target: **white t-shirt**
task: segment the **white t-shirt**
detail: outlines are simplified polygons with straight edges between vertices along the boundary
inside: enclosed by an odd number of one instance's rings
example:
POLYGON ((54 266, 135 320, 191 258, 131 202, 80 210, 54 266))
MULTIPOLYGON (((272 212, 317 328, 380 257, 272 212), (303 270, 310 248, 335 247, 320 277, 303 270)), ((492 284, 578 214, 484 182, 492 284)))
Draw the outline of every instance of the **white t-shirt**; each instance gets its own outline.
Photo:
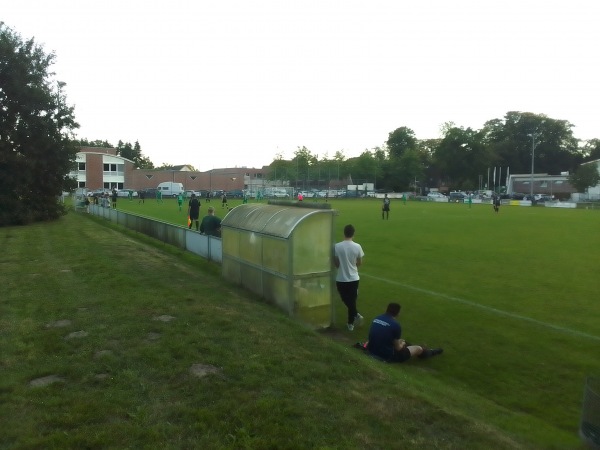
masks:
POLYGON ((339 265, 337 272, 336 281, 343 282, 350 282, 359 280, 358 268, 356 264, 356 259, 365 257, 361 245, 351 240, 345 240, 335 244, 334 249, 334 255, 339 259, 339 265))

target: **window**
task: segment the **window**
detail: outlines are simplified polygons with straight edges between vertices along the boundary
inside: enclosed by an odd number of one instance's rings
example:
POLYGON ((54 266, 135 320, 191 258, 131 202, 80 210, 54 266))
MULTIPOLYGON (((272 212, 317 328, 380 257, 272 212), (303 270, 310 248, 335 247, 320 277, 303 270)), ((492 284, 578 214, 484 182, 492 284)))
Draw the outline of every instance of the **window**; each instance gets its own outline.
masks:
POLYGON ((124 171, 124 164, 107 163, 103 163, 103 170, 105 175, 123 175, 124 171))
POLYGON ((84 188, 86 187, 86 183, 83 181, 79 181, 78 184, 78 188, 84 188))
POLYGON ((79 162, 78 165, 78 170, 81 171, 85 171, 86 169, 86 163, 84 162, 79 162))

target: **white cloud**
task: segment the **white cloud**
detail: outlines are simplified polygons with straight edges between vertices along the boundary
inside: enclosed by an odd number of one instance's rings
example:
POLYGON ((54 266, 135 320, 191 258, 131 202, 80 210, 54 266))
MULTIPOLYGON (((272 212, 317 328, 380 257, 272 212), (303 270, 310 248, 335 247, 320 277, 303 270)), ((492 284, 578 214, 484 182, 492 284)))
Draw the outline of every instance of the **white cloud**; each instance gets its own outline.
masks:
POLYGON ((155 163, 192 164, 201 170, 226 166, 259 166, 269 163, 278 151, 290 158, 297 147, 304 145, 319 156, 343 149, 348 157, 384 143, 389 132, 403 125, 413 129, 418 138, 438 137, 440 124, 451 121, 460 126, 480 128, 487 119, 502 118, 508 110, 530 111, 573 122, 576 136, 583 139, 600 137, 594 106, 600 103, 600 93, 589 61, 593 61, 600 36, 593 1, 509 1, 493 3, 470 0, 411 2, 314 1, 286 2, 273 0, 208 2, 204 1, 110 1, 101 2, 23 0, 3 5, 3 21, 26 38, 33 37, 57 55, 57 78, 67 83, 68 100, 75 105, 80 138, 140 142, 143 152, 155 163))

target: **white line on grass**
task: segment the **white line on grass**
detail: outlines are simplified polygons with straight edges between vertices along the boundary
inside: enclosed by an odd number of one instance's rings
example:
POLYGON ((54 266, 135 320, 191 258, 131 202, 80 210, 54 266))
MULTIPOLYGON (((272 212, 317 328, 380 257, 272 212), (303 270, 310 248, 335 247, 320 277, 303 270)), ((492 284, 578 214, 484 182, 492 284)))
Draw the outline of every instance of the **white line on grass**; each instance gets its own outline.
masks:
POLYGON ((598 341, 600 341, 600 337, 586 333, 555 325, 527 317, 504 311, 456 297, 406 284, 391 280, 367 274, 362 271, 361 275, 380 281, 398 286, 432 296, 474 307, 479 308, 492 313, 524 321, 533 323, 537 325, 558 331, 598 341))

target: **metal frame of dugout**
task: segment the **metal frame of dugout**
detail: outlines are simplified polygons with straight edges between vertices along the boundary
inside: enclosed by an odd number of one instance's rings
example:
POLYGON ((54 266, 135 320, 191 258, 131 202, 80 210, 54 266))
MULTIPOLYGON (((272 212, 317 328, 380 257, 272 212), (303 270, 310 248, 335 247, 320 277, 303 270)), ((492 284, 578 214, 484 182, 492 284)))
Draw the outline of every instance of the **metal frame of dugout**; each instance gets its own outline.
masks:
POLYGON ((579 434, 583 441, 592 449, 600 449, 600 378, 594 377, 588 377, 585 386, 581 422, 580 423, 579 434))
POLYGON ((267 204, 245 204, 232 209, 222 221, 222 276, 227 280, 243 286, 286 311, 290 315, 317 327, 326 327, 332 325, 334 316, 333 289, 335 285, 332 267, 332 251, 334 240, 334 212, 328 204, 320 204, 321 208, 316 208, 314 204, 307 207, 294 201, 274 202, 267 204))

